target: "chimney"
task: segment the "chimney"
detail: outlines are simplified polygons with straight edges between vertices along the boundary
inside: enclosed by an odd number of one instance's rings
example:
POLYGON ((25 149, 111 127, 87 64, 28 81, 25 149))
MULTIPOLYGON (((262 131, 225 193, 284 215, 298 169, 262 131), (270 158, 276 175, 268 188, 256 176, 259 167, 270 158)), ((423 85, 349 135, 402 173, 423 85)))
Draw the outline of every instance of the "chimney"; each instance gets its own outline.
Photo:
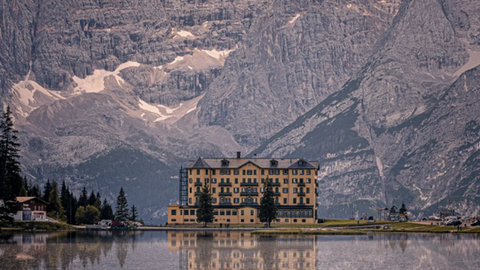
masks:
POLYGON ((241 152, 239 151, 237 151, 237 157, 238 159, 241 158, 241 152))

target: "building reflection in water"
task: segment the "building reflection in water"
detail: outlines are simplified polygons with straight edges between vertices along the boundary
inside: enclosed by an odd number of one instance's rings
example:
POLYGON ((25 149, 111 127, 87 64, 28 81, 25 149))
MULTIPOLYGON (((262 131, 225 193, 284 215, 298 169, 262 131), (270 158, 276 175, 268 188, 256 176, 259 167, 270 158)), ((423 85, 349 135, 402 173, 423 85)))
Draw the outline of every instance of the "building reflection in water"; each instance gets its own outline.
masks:
POLYGON ((213 232, 177 231, 170 231, 168 234, 168 246, 169 250, 178 252, 180 269, 273 269, 313 269, 316 264, 316 255, 315 236, 302 236, 293 238, 288 236, 268 237, 253 235, 249 232, 233 231, 228 232, 222 231, 213 232))

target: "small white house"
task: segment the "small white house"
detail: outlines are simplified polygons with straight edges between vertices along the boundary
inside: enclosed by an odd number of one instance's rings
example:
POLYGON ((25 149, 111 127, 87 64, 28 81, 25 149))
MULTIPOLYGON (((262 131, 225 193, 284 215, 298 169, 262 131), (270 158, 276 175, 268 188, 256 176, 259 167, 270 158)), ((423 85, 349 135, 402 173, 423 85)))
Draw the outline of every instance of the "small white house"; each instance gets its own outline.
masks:
POLYGON ((13 205, 17 212, 15 213, 13 217, 15 221, 46 221, 47 219, 46 212, 48 203, 47 203, 41 199, 34 197, 17 197, 15 201, 10 201, 9 204, 13 205))

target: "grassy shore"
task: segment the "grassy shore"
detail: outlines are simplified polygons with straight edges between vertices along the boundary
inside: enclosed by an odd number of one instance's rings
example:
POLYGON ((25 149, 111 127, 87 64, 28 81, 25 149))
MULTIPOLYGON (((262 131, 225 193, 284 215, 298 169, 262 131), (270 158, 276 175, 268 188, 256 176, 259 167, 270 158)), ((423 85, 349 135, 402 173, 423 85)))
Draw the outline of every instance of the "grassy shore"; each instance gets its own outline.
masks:
POLYGON ((74 230, 76 229, 72 226, 68 224, 59 222, 14 222, 14 223, 12 227, 3 227, 2 226, 1 231, 5 232, 22 231, 65 231, 74 230))

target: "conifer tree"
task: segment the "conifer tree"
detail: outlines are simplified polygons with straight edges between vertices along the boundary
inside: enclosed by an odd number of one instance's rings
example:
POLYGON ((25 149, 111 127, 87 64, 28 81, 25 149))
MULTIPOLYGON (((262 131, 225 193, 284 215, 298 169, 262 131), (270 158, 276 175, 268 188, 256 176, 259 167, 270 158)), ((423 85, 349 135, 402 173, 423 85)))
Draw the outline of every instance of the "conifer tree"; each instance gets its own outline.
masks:
POLYGON ((209 189, 208 184, 205 183, 202 189, 199 199, 198 207, 197 212, 197 222, 202 222, 204 223, 204 227, 207 227, 207 223, 211 223, 214 219, 214 208, 212 204, 212 196, 209 189))
POLYGON ((60 200, 62 205, 64 209, 68 209, 69 206, 70 194, 69 190, 65 183, 65 181, 62 181, 60 196, 60 200))
POLYGON ((89 196, 87 201, 87 205, 90 205, 94 206, 97 198, 96 197, 94 191, 92 190, 89 196))
POLYGON ((119 193, 119 194, 117 197, 116 209, 115 216, 115 220, 120 221, 124 221, 128 219, 129 214, 128 203, 122 186, 119 193))
POLYGON ((47 183, 44 186, 44 190, 42 199, 46 202, 49 202, 50 201, 49 197, 52 189, 52 186, 49 179, 47 179, 47 183))
POLYGON ((79 197, 78 202, 78 206, 86 207, 88 199, 87 196, 87 192, 85 187, 84 187, 79 197))
POLYGON ((132 205, 130 212, 130 220, 135 221, 137 220, 138 216, 138 211, 135 205, 132 205))
POLYGON ((271 180, 267 177, 264 183, 264 191, 259 210, 259 218, 261 222, 265 222, 267 223, 267 227, 271 227, 270 226, 271 221, 276 219, 277 215, 277 208, 275 203, 274 194, 271 183, 271 180))
POLYGON ((111 206, 107 201, 105 198, 101 207, 101 219, 105 219, 108 220, 114 219, 113 211, 111 206))
POLYGON ((21 175, 20 165, 18 161, 19 155, 19 148, 20 146, 18 136, 17 137, 18 131, 14 129, 10 107, 7 107, 7 109, 2 115, 0 121, 0 179, 0 199, 6 201, 15 199, 15 197, 19 195, 22 188, 23 182, 21 175))
POLYGON ((101 210, 101 197, 99 192, 97 192, 95 202, 93 206, 94 206, 98 209, 101 210))
POLYGON ((59 195, 58 189, 58 185, 54 180, 52 183, 52 189, 50 193, 49 198, 50 211, 48 215, 53 218, 57 218, 61 220, 65 220, 66 219, 65 214, 65 212, 60 200, 59 195))

